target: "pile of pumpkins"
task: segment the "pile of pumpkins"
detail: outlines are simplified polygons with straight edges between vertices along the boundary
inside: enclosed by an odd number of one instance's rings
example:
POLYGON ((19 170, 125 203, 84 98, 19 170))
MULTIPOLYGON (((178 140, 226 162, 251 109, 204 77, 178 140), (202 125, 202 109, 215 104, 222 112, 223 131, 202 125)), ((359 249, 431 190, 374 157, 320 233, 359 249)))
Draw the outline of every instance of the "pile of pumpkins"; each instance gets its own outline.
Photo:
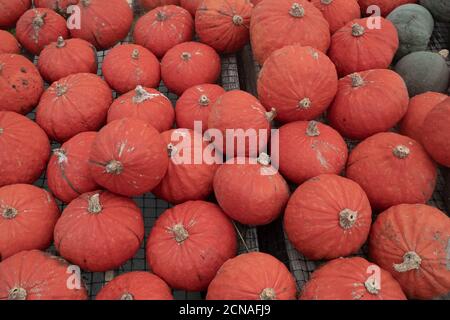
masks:
POLYGON ((134 256, 144 240, 144 222, 141 210, 131 198, 150 192, 174 205, 158 218, 146 242, 146 259, 152 272, 136 271, 120 275, 103 287, 96 299, 173 299, 171 288, 192 291, 207 291, 207 299, 407 299, 432 299, 450 293, 449 254, 450 218, 439 209, 426 205, 435 191, 439 165, 450 168, 450 113, 448 51, 436 53, 426 51, 436 21, 450 22, 450 0, 432 1, 378 0, 140 0, 139 5, 148 11, 133 24, 133 12, 127 0, 19 0, 0 0, 0 54, 0 296, 12 300, 37 299, 88 299, 86 286, 67 286, 67 268, 72 264, 86 271, 101 272, 116 269, 134 256), (254 226, 267 225, 283 214, 286 234, 297 250, 311 260, 328 261, 318 268, 298 296, 295 278, 281 262, 267 253, 237 254, 237 235, 232 221, 254 226), (216 83, 221 73, 221 54, 237 53, 249 42, 261 70, 257 80, 258 98, 241 90, 226 91, 216 83), (237 151, 229 148, 230 140, 213 139, 211 132, 225 133, 232 128, 266 133, 256 138, 256 148, 249 148, 251 137, 245 136, 246 145, 237 151), (174 108, 168 98, 157 90, 161 82, 179 98, 174 108), (31 185, 45 170, 49 191, 31 185), (354 256, 367 241, 370 261, 354 256), (108 50, 98 76, 97 50, 108 50), (194 160, 196 154, 207 154, 222 163, 194 160), (37 67, 22 54, 23 52, 38 56, 37 67), (58 257, 43 252, 54 242, 58 257), (119 44, 132 30, 133 43, 119 44), (350 152, 345 138, 359 143, 350 152), (50 141, 61 143, 60 147, 51 151, 50 141), (79 12, 79 25, 68 28, 67 20, 76 23, 79 12), (35 122, 24 116, 35 110, 35 122), (60 214, 57 200, 67 205, 60 214), (298 186, 292 195, 288 183, 298 186), (271 131, 275 123, 280 125, 276 132, 271 131), (188 157, 194 164, 179 161, 188 157))

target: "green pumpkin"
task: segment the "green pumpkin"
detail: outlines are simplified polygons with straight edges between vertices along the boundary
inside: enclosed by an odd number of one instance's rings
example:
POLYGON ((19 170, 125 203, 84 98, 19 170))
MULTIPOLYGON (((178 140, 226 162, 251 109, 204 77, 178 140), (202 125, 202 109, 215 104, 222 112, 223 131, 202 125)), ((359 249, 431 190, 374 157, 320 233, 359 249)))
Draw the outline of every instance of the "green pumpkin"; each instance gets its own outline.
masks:
POLYGON ((425 51, 411 53, 403 57, 395 66, 395 71, 402 76, 408 88, 409 94, 412 97, 416 95, 430 91, 446 93, 449 85, 450 72, 446 62, 446 55, 448 55, 448 50, 444 50, 439 53, 436 53, 425 51))
POLYGON ((420 4, 427 8, 430 11, 437 21, 446 22, 450 22, 450 0, 420 0, 420 4))
POLYGON ((415 4, 406 4, 395 8, 387 17, 395 26, 398 32, 400 44, 397 52, 395 58, 397 60, 410 53, 413 52, 426 50, 434 28, 434 21, 430 12, 422 6, 415 4))

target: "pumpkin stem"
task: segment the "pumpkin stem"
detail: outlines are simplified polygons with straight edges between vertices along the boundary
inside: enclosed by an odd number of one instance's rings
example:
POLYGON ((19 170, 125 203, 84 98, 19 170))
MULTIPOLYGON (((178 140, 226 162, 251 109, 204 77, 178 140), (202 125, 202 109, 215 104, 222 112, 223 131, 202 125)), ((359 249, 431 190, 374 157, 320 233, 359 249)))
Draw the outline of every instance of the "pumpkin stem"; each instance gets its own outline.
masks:
POLYGON ((156 20, 161 22, 167 20, 167 15, 162 11, 158 11, 156 15, 156 20))
POLYGON ((0 135, 3 134, 4 130, 4 129, 0 127, 0 135))
POLYGON ((191 58, 191 54, 188 52, 183 52, 181 55, 181 59, 185 61, 189 61, 191 58))
POLYGON ((65 46, 66 44, 66 43, 63 37, 61 36, 60 35, 57 39, 57 43, 56 46, 57 48, 61 48, 65 46))
POLYGON ((271 160, 270 156, 266 153, 262 152, 259 156, 257 160, 258 163, 264 166, 269 166, 271 162, 271 160))
POLYGON ((59 97, 63 95, 67 92, 68 88, 66 85, 63 85, 59 83, 57 83, 56 86, 56 95, 59 97))
POLYGON ((10 288, 8 295, 8 300, 26 300, 27 296, 27 291, 23 288, 19 287, 15 287, 11 289, 10 288))
POLYGON ((440 56, 441 55, 444 59, 447 59, 448 58, 450 53, 449 50, 445 49, 442 50, 438 52, 440 56))
POLYGON ((272 108, 270 112, 266 112, 265 114, 266 118, 269 122, 271 122, 276 118, 277 114, 276 109, 274 108, 272 108))
POLYGON ((325 5, 328 5, 332 3, 334 1, 332 0, 321 0, 321 3, 325 5))
POLYGON ((309 121, 306 131, 306 135, 310 137, 316 137, 320 135, 320 132, 318 128, 318 122, 313 120, 314 121, 309 121))
POLYGON ((131 57, 133 57, 131 58, 135 60, 139 59, 139 54, 140 54, 138 49, 136 48, 134 49, 133 49, 131 57))
POLYGON ((290 15, 296 18, 300 18, 304 16, 305 15, 305 11, 303 7, 303 6, 298 3, 293 3, 291 8, 289 12, 290 15))
POLYGON ((32 21, 32 25, 34 29, 39 29, 45 24, 44 19, 47 15, 47 13, 43 13, 41 14, 37 12, 36 11, 36 16, 34 17, 32 21))
POLYGON ((410 149, 407 147, 403 145, 398 145, 393 149, 393 153, 396 157, 400 159, 404 159, 408 157, 410 154, 410 149))
POLYGON ((298 104, 299 108, 304 109, 309 109, 311 106, 311 100, 308 98, 307 97, 303 98, 301 101, 300 100, 298 104))
POLYGON ((17 209, 10 207, 6 207, 3 212, 2 215, 5 219, 12 219, 16 217, 18 213, 17 209))
POLYGON ((363 79, 359 73, 354 73, 350 75, 350 76, 352 83, 352 87, 354 88, 363 86, 365 83, 363 79))
POLYGON ((173 157, 177 154, 178 150, 172 143, 169 143, 167 146, 168 155, 171 159, 173 157))
POLYGON ((364 35, 365 31, 365 28, 359 24, 357 23, 356 23, 352 25, 352 34, 354 37, 358 37, 364 35))
POLYGON ((356 221, 358 217, 358 212, 351 210, 346 208, 339 213, 339 223, 341 227, 345 230, 351 229, 356 222, 356 221))
POLYGON ((241 26, 243 24, 244 20, 241 16, 237 15, 234 15, 232 18, 233 23, 238 26, 241 26))
POLYGON ((97 214, 101 212, 102 211, 102 207, 100 203, 100 195, 101 194, 97 193, 88 198, 88 212, 93 214, 97 214))
POLYGON ((415 252, 413 251, 409 251, 408 253, 407 251, 403 257, 404 261, 400 264, 394 264, 393 266, 395 271, 396 271, 401 273, 413 270, 418 270, 420 267, 422 260, 420 256, 415 252))
POLYGON ((60 148, 58 148, 53 150, 53 154, 57 157, 57 161, 59 165, 60 164, 64 162, 67 162, 67 153, 64 149, 60 148))
POLYGON ((174 235, 177 242, 177 243, 181 243, 188 239, 189 235, 188 231, 184 228, 184 227, 181 223, 173 226, 170 230, 174 235))
POLYGON ((364 284, 366 289, 370 294, 374 295, 378 295, 380 290, 380 285, 379 285, 374 277, 369 277, 365 282, 364 284))
POLYGON ((276 300, 276 294, 274 289, 272 288, 264 288, 260 294, 260 300, 276 300))
POLYGON ((145 101, 153 98, 160 95, 161 94, 153 94, 146 91, 144 87, 140 85, 138 85, 135 89, 135 96, 133 97, 133 101, 136 105, 145 101))
POLYGON ((122 163, 116 160, 111 160, 106 166, 105 168, 106 172, 112 174, 117 175, 121 174, 123 170, 123 166, 122 163))
POLYGON ((209 98, 205 95, 201 95, 199 99, 199 104, 202 106, 207 106, 211 103, 210 102, 209 98))
POLYGON ((82 0, 80 1, 81 3, 84 7, 88 7, 90 4, 91 0, 82 0))
POLYGON ((134 296, 130 293, 126 292, 128 293, 124 293, 121 297, 120 300, 134 300, 134 296))

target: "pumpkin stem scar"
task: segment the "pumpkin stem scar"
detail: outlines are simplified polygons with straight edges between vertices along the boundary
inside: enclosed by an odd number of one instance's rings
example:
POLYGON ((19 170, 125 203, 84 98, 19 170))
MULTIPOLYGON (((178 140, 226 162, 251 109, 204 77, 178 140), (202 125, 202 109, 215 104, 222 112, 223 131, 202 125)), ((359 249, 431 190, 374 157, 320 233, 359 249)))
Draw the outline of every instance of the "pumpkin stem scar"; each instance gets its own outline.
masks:
POLYGON ((88 212, 93 214, 97 214, 101 212, 102 211, 102 207, 100 201, 100 195, 101 194, 97 193, 88 198, 88 212))
POLYGON ((160 96, 160 94, 152 94, 147 91, 146 91, 144 87, 140 85, 138 85, 135 89, 135 95, 133 98, 133 103, 138 104, 155 97, 160 96))
POLYGON ((358 212, 351 210, 346 208, 339 213, 339 223, 341 227, 345 230, 351 229, 356 222, 358 217, 358 212))
POLYGON ((2 216, 6 219, 12 219, 16 217, 18 213, 17 209, 10 207, 6 207, 3 211, 2 216))
POLYGON ((260 294, 260 300, 276 300, 276 294, 274 289, 272 288, 264 288, 260 294))
POLYGON ((177 153, 178 151, 176 147, 171 143, 170 142, 167 146, 167 149, 168 155, 170 158, 174 157, 177 153))
POLYGON ((409 251, 404 254, 403 259, 404 259, 402 263, 400 264, 394 264, 393 266, 395 271, 400 272, 400 273, 407 272, 413 270, 418 270, 420 267, 422 260, 420 256, 415 252, 413 251, 409 251))
POLYGON ((365 281, 364 285, 366 289, 370 294, 374 295, 378 295, 380 290, 380 286, 377 282, 375 278, 371 276, 365 281))
POLYGON ((354 37, 358 37, 364 35, 365 31, 364 27, 357 23, 356 23, 352 25, 352 34, 354 37))
POLYGON ((258 163, 264 166, 269 166, 271 162, 271 160, 270 156, 266 153, 262 152, 259 156, 257 160, 258 163))
POLYGON ((120 298, 120 300, 134 300, 134 296, 130 293, 127 292, 123 294, 120 298))
POLYGON ((61 48, 66 46, 66 43, 63 37, 61 36, 59 36, 57 40, 57 44, 56 46, 57 48, 61 48))
POLYGON ((81 0, 81 4, 85 7, 86 7, 90 5, 91 0, 81 0))
POLYGON ((306 131, 306 135, 310 137, 316 137, 320 135, 320 132, 318 126, 318 122, 313 120, 309 122, 306 131))
POLYGON ((211 103, 210 102, 209 98, 205 95, 201 95, 199 99, 199 104, 202 106, 207 106, 211 103))
POLYGON ((183 52, 181 55, 181 59, 185 61, 189 61, 191 58, 191 54, 188 52, 183 52))
POLYGON ((4 130, 4 129, 0 127, 0 135, 3 134, 4 130))
POLYGON ((63 95, 68 92, 68 87, 65 85, 59 84, 61 83, 56 83, 56 95, 59 97, 63 95))
POLYGON ((131 57, 133 57, 131 58, 135 60, 139 59, 139 54, 140 54, 138 49, 136 48, 134 49, 133 49, 131 57))
POLYGON ((327 5, 331 4, 333 1, 334 0, 321 0, 321 3, 327 5))
POLYGON ((237 15, 234 15, 232 18, 233 23, 238 26, 241 26, 243 24, 244 20, 241 16, 237 15))
POLYGON ((305 11, 303 7, 303 6, 298 3, 293 3, 291 8, 289 12, 292 17, 299 18, 303 17, 305 15, 305 11))
POLYGON ((156 15, 156 20, 159 21, 163 21, 167 20, 167 15, 162 11, 158 11, 156 15))
POLYGON ((42 27, 45 24, 44 19, 47 15, 47 13, 40 14, 37 12, 35 17, 33 18, 32 25, 34 29, 38 29, 42 27))
POLYGON ((174 225, 170 230, 174 235, 177 243, 181 243, 188 239, 189 235, 188 231, 187 231, 181 223, 174 225))
POLYGON ((312 103, 310 99, 306 97, 304 98, 300 101, 299 100, 298 107, 301 109, 308 109, 310 108, 312 103))
POLYGON ((276 117, 277 116, 277 112, 275 108, 271 108, 271 111, 265 113, 266 117, 266 118, 269 122, 273 121, 276 117))
POLYGON ((19 287, 15 287, 11 289, 10 288, 8 295, 8 300, 26 300, 27 296, 27 291, 23 288, 19 287))
POLYGON ((354 73, 350 75, 352 86, 354 88, 360 87, 364 85, 365 83, 363 79, 359 73, 354 73))
POLYGON ((121 174, 123 170, 123 166, 121 162, 116 160, 112 160, 108 162, 105 168, 106 172, 112 174, 117 175, 121 174))
POLYGON ((397 145, 393 150, 393 155, 400 159, 404 159, 408 157, 409 156, 411 152, 409 148, 403 145, 397 145))

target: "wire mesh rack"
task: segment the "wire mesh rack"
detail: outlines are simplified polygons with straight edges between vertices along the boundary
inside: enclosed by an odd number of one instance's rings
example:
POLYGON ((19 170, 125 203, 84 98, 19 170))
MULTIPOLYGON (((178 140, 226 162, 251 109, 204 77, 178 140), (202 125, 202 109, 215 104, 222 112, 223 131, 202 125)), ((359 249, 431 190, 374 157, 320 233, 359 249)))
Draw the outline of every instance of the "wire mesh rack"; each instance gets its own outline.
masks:
MULTIPOLYGON (((144 240, 141 245, 135 256, 117 269, 106 272, 82 272, 82 277, 87 287, 90 299, 94 299, 96 295, 102 287, 116 276, 125 272, 150 270, 146 260, 145 245, 149 234, 157 218, 166 210, 173 206, 169 203, 157 198, 152 193, 148 193, 141 196, 133 198, 136 203, 143 212, 145 232, 144 240)), ((226 55, 221 57, 222 70, 219 82, 227 91, 240 88, 239 81, 239 76, 236 57, 235 55, 226 55)), ((234 223, 238 234, 239 253, 243 253, 255 251, 259 251, 257 235, 256 229, 234 223)), ((191 300, 202 299, 205 293, 180 291, 174 290, 174 298, 183 300, 187 299, 191 300)), ((161 81, 158 90, 169 98, 174 106, 178 97, 167 89, 161 81)), ((133 9, 136 21, 139 17, 146 13, 138 5, 136 0, 127 0, 133 9)), ((98 75, 103 78, 102 71, 102 65, 105 57, 109 50, 97 51, 98 65, 98 75)), ((49 191, 45 172, 34 184, 49 191)), ((132 43, 132 31, 121 43, 132 43)), ((59 255, 53 246, 47 250, 50 254, 59 255)), ((28 56, 36 64, 39 57, 34 57, 24 52, 24 55, 28 56)), ((35 111, 27 115, 30 119, 35 120, 35 111)), ((56 142, 52 142, 52 150, 61 146, 56 142)), ((65 208, 65 204, 58 202, 61 210, 65 208)), ((114 97, 118 95, 113 91, 114 97)), ((207 200, 214 201, 212 197, 207 200)), ((49 84, 44 84, 47 89, 49 84)))

